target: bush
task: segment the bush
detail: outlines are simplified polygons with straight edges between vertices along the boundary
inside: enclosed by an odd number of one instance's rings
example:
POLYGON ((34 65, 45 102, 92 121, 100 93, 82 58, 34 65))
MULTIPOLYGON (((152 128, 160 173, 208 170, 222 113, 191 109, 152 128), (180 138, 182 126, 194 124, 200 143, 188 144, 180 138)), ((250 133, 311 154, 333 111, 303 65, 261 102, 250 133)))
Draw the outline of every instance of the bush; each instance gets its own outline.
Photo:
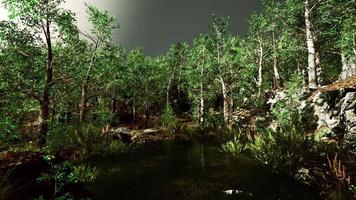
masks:
POLYGON ((205 130, 210 131, 215 130, 219 130, 226 131, 228 130, 225 130, 224 120, 222 114, 215 111, 211 108, 205 114, 205 121, 202 128, 205 130))
POLYGON ((293 128, 289 131, 282 129, 275 131, 269 130, 265 130, 261 135, 254 143, 250 145, 250 149, 254 154, 255 158, 269 166, 274 171, 283 173, 288 173, 294 175, 297 171, 303 164, 305 159, 312 150, 313 142, 308 138, 301 133, 298 132, 293 128))
MULTIPOLYGON (((85 165, 75 166, 71 163, 67 161, 62 163, 57 161, 53 155, 46 155, 45 158, 50 167, 49 170, 41 174, 41 176, 37 178, 38 183, 45 182, 49 182, 53 184, 53 194, 52 196, 56 199, 72 199, 70 194, 65 192, 64 187, 72 183, 89 183, 94 181, 96 177, 97 173, 96 169, 85 165)), ((39 199, 43 199, 42 195, 39 199)))
POLYGON ((294 74, 290 81, 286 83, 285 97, 277 102, 272 110, 272 113, 275 117, 278 123, 279 127, 286 129, 290 129, 293 127, 298 129, 298 131, 303 132, 307 131, 313 128, 314 124, 314 119, 312 113, 309 109, 305 101, 302 100, 306 91, 304 88, 303 77, 294 74))
POLYGON ((97 173, 97 172, 96 168, 93 168, 87 165, 82 165, 78 166, 74 166, 71 171, 72 171, 69 175, 68 177, 71 182, 78 183, 89 183, 94 181, 96 177, 97 173))
POLYGON ((230 140, 222 145, 222 150, 225 152, 231 153, 234 156, 236 156, 241 153, 245 150, 246 150, 247 146, 247 145, 240 140, 237 135, 234 135, 234 139, 232 140, 230 140))
POLYGON ((53 129, 48 135, 47 140, 47 149, 51 154, 56 155, 73 160, 79 160, 91 157, 97 155, 105 155, 118 153, 126 151, 128 147, 127 145, 120 141, 115 141, 111 136, 101 133, 101 130, 90 124, 79 128, 69 126, 63 128, 57 127, 59 128, 53 129))
POLYGON ((169 103, 163 111, 163 114, 161 116, 161 120, 164 126, 169 129, 172 130, 177 126, 177 122, 178 122, 173 110, 171 106, 170 107, 169 103))

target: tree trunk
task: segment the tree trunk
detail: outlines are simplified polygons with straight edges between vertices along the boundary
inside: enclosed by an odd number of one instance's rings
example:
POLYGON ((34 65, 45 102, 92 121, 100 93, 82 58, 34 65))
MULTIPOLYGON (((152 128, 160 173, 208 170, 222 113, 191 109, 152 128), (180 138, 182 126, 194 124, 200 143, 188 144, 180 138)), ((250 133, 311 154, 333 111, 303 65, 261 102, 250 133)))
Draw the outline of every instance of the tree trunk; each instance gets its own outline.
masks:
POLYGON ((166 94, 166 105, 167 107, 170 103, 170 93, 171 85, 173 77, 170 77, 167 85, 166 94))
POLYGON ((86 73, 83 79, 82 87, 81 92, 80 109, 79 116, 79 122, 80 124, 84 122, 88 111, 88 102, 89 86, 90 76, 92 69, 93 69, 96 58, 96 52, 98 48, 99 44, 99 41, 96 41, 94 49, 92 53, 91 59, 86 73))
POLYGON ((132 105, 132 110, 133 120, 135 123, 136 119, 136 110, 135 103, 134 101, 132 105))
POLYGON ((146 86, 145 91, 146 95, 145 100, 145 127, 148 128, 149 116, 150 118, 149 113, 149 109, 148 94, 148 89, 146 86))
POLYGON ((52 123, 55 123, 56 117, 56 105, 55 96, 56 95, 52 94, 52 99, 51 97, 52 101, 51 115, 51 119, 52 123))
POLYGON ((228 91, 226 87, 226 85, 223 79, 221 77, 220 80, 222 86, 223 102, 223 114, 225 125, 228 125, 229 119, 229 106, 228 91))
POLYGON ((150 115, 148 104, 146 104, 145 109, 145 127, 148 128, 149 127, 149 123, 150 115))
POLYGON ((53 70, 52 68, 53 58, 53 54, 51 41, 50 24, 48 20, 46 22, 46 27, 44 27, 44 32, 46 37, 47 51, 47 61, 45 69, 46 69, 46 77, 45 84, 43 92, 42 100, 40 102, 40 107, 39 126, 39 130, 41 137, 40 142, 41 146, 45 144, 45 138, 48 131, 49 110, 50 102, 50 91, 52 83, 53 70))
POLYGON ((92 66, 91 68, 91 63, 89 67, 89 68, 83 80, 81 92, 80 109, 80 114, 79 120, 80 124, 84 122, 86 117, 88 105, 87 105, 89 85, 89 76, 92 66))
POLYGON ((317 56, 314 42, 314 38, 312 30, 312 26, 310 16, 309 0, 305 0, 305 16, 306 34, 306 38, 308 53, 308 85, 309 89, 315 89, 318 87, 317 80, 317 56))
POLYGON ((260 44, 259 51, 260 55, 259 56, 259 60, 258 77, 257 83, 258 91, 258 97, 262 96, 261 95, 261 90, 263 79, 263 56, 264 52, 263 50, 262 41, 260 41, 259 44, 260 44))
POLYGON ((204 108, 205 104, 204 99, 204 89, 203 85, 204 73, 204 69, 205 68, 201 67, 201 75, 200 79, 201 77, 200 88, 200 102, 199 117, 199 121, 200 125, 203 125, 204 121, 204 108))
POLYGON ((274 79, 274 88, 276 89, 280 88, 280 77, 278 69, 278 62, 277 51, 277 47, 275 35, 275 34, 274 30, 272 33, 273 53, 274 54, 273 57, 273 63, 274 79))
POLYGON ((112 106, 111 113, 114 114, 117 112, 117 105, 118 103, 116 99, 112 99, 112 106))

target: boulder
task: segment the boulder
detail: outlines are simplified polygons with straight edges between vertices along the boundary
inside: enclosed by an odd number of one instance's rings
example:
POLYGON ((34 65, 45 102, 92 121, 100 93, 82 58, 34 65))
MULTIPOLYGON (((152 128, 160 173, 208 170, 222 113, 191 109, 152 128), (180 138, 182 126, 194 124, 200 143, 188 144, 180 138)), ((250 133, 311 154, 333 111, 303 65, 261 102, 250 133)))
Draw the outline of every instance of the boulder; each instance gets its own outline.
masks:
POLYGON ((159 130, 155 129, 147 129, 143 130, 144 135, 145 134, 152 135, 159 133, 159 130))
POLYGON ((129 129, 125 127, 120 127, 112 131, 113 134, 124 134, 131 135, 132 133, 133 132, 129 129))
POLYGON ((355 155, 356 155, 356 92, 351 92, 353 93, 347 93, 343 99, 342 106, 341 104, 341 109, 343 114, 341 120, 341 122, 344 128, 345 128, 344 145, 346 149, 351 150, 349 151, 355 155))
POLYGON ((121 128, 118 128, 112 131, 111 132, 112 135, 114 140, 120 140, 127 144, 132 142, 133 133, 130 129, 123 127, 119 127, 121 128))
POLYGON ((324 93, 320 92, 316 93, 313 97, 312 104, 314 108, 314 113, 318 118, 318 129, 326 127, 332 132, 336 132, 339 136, 344 137, 344 147, 349 150, 356 155, 356 91, 350 90, 340 91, 329 91, 324 93), (331 98, 334 101, 330 101, 331 98))

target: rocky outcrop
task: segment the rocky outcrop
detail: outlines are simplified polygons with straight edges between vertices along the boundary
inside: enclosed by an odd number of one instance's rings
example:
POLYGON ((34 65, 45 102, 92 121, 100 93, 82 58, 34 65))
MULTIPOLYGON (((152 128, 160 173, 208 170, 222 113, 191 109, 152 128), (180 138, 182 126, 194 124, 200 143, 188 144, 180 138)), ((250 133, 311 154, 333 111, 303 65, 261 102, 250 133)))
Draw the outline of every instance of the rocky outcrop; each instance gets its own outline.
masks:
POLYGON ((123 127, 121 127, 114 130, 107 132, 107 134, 111 135, 114 140, 120 140, 127 144, 132 143, 139 144, 143 143, 159 141, 164 140, 170 140, 174 139, 174 135, 170 134, 163 134, 165 133, 158 129, 151 129, 135 130, 131 130, 127 128, 123 127))
POLYGON ((121 127, 119 128, 118 128, 110 132, 109 132, 112 136, 114 140, 120 140, 124 142, 125 143, 131 143, 132 141, 133 135, 133 131, 129 130, 131 129, 121 127))
POLYGON ((314 108, 314 113, 318 118, 318 129, 327 128, 332 132, 336 133, 340 138, 344 138, 344 147, 352 152, 356 155, 356 76, 325 86, 321 87, 318 91, 314 92, 310 99, 314 108))
POLYGON ((341 117, 341 121, 343 126, 345 130, 344 143, 345 148, 352 152, 352 153, 356 155, 356 92, 350 92, 352 93, 347 93, 343 99, 341 107, 341 111, 343 114, 341 117))

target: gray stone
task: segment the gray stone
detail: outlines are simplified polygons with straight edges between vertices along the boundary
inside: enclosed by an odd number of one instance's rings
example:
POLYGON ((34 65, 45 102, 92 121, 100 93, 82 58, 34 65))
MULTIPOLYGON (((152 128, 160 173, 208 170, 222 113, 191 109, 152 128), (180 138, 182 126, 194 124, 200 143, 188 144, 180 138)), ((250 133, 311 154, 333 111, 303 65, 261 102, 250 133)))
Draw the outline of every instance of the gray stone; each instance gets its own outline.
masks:
POLYGON ((111 132, 114 134, 126 134, 131 135, 132 131, 129 129, 124 127, 120 127, 111 132))
POLYGON ((144 132, 142 133, 152 135, 155 134, 156 134, 160 131, 156 129, 146 129, 142 131, 144 132))

